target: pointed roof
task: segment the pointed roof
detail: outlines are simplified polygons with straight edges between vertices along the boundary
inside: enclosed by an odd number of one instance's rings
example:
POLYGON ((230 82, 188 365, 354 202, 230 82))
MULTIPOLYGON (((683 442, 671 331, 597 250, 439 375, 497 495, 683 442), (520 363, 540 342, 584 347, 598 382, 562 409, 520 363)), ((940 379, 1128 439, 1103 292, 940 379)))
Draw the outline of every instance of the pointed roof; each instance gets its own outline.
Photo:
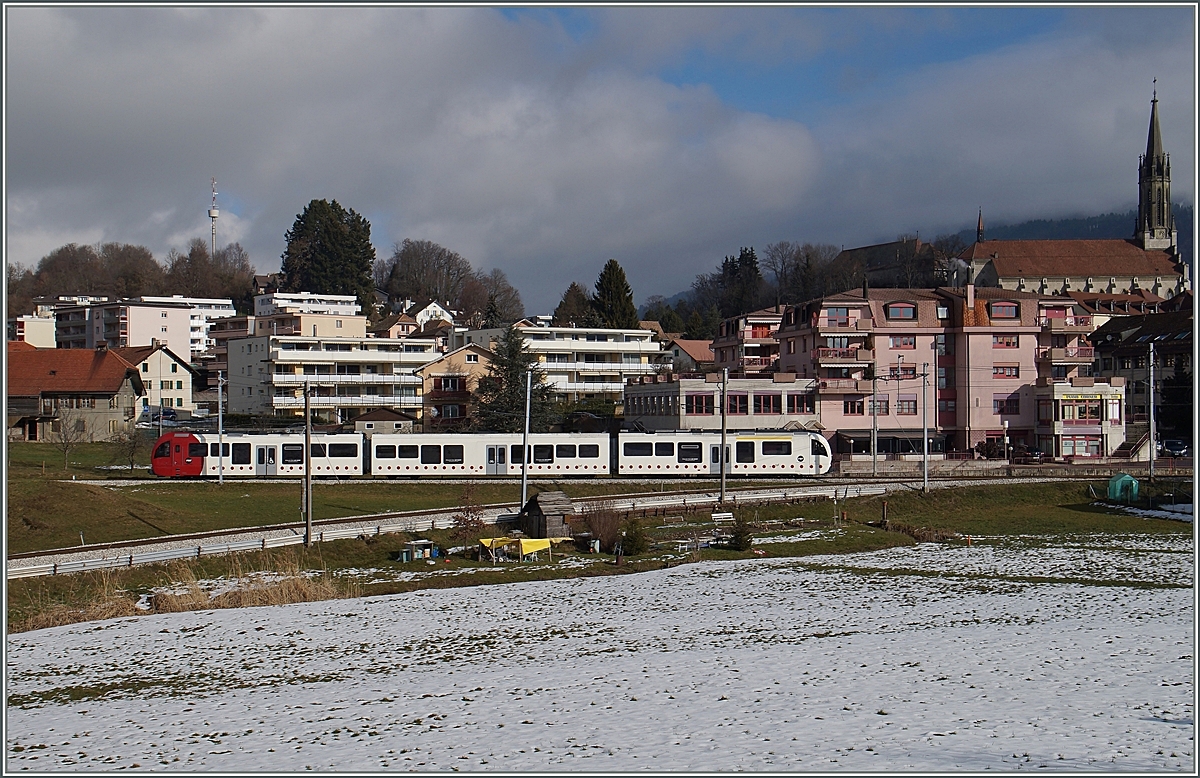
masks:
POLYGON ((7 349, 9 352, 16 351, 32 351, 37 350, 37 347, 25 341, 7 341, 7 349))
POLYGON ((176 362, 182 365, 195 377, 196 373, 191 366, 188 361, 181 358, 164 345, 120 347, 109 350, 130 365, 130 367, 137 368, 139 364, 147 359, 157 351, 162 351, 167 354, 176 362))
POLYGON ((699 364, 715 362, 711 341, 690 339, 676 339, 670 340, 664 344, 664 351, 669 351, 673 348, 677 347, 694 361, 699 364))
POLYGON ((1147 144, 1146 157, 1147 162, 1163 155, 1161 136, 1157 111, 1157 102, 1156 89, 1151 103, 1152 105, 1147 144))

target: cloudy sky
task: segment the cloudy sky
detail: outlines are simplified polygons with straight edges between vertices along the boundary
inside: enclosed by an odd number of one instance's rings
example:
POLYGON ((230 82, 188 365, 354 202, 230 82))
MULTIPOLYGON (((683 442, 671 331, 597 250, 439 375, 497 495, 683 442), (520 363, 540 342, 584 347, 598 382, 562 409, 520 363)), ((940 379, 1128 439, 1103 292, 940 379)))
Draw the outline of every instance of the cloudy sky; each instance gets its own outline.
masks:
POLYGON ((368 217, 381 257, 403 238, 432 240, 459 252, 480 269, 501 268, 521 291, 530 313, 549 312, 573 279, 590 286, 610 256, 624 265, 639 303, 651 294, 673 295, 740 247, 789 240, 865 246, 918 230, 923 238, 973 225, 979 206, 988 223, 1097 214, 1136 206, 1138 156, 1145 148, 1152 82, 1156 77, 1164 144, 1172 156, 1174 200, 1191 204, 1195 193, 1196 25, 1193 7, 875 8, 593 8, 510 10, 479 8, 42 8, 6 6, 6 253, 28 267, 62 244, 116 241, 147 245, 159 257, 209 232, 210 177, 218 181, 218 244, 240 241, 261 273, 278 270, 285 232, 310 199, 334 199, 368 217))

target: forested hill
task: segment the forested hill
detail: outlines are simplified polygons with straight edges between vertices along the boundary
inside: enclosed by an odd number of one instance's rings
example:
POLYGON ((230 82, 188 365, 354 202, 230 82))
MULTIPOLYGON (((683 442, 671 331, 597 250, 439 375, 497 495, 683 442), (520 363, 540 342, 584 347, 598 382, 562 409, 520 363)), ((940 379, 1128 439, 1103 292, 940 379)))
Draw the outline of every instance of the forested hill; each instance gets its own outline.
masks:
MULTIPOLYGON (((1085 239, 1132 238, 1138 212, 1133 209, 1123 213, 1110 213, 1097 216, 1052 220, 1033 220, 1011 225, 990 225, 985 222, 985 238, 1000 240, 1039 239, 1085 239)), ((1178 233, 1178 240, 1181 256, 1190 263, 1194 263, 1193 220, 1193 205, 1183 206, 1176 204, 1172 208, 1178 233)), ((976 229, 972 227, 957 233, 966 244, 973 243, 976 237, 976 229)))

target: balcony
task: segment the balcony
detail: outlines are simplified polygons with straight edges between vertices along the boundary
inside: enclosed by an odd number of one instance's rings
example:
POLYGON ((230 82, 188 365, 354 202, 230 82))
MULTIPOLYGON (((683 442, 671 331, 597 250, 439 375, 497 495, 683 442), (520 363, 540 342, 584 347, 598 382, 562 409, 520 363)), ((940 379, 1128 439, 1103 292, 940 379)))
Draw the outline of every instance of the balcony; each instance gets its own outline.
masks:
POLYGON ((818 387, 820 391, 826 391, 831 393, 848 392, 871 392, 871 381, 867 380, 845 379, 839 378, 837 379, 818 379, 818 387))
POLYGON ((863 349, 855 347, 844 347, 842 348, 816 348, 811 353, 812 359, 822 366, 831 365, 860 364, 864 365, 874 361, 874 351, 869 349, 863 349))
POLYGON ((821 317, 816 320, 816 328, 821 332, 830 331, 844 334, 848 332, 870 332, 873 328, 871 319, 840 317, 821 317))
POLYGON ((1069 347, 1065 348, 1042 348, 1037 351, 1037 360, 1048 361, 1052 363, 1069 364, 1091 364, 1094 360, 1094 347, 1069 347))
MULTIPOLYGON (((310 398, 310 408, 363 407, 391 407, 420 408, 422 404, 422 398, 413 396, 399 396, 366 395, 362 396, 322 396, 310 398)), ((272 408, 289 409, 303 409, 305 401, 303 397, 294 398, 284 397, 269 397, 272 408)))
POLYGON ((1093 329, 1093 318, 1089 316, 1068 316, 1064 318, 1039 317, 1038 322, 1043 331, 1054 333, 1090 333, 1093 329))
POLYGON ((396 384, 419 385, 421 380, 413 375, 395 374, 270 374, 272 384, 298 387, 307 382, 316 385, 362 385, 367 384, 371 385, 396 384))

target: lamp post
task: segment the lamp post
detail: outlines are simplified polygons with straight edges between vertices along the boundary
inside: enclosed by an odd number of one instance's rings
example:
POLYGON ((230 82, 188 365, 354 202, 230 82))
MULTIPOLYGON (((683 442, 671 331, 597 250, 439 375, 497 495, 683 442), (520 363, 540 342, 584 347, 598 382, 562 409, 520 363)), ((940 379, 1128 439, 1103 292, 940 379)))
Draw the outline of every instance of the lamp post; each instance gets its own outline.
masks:
POLYGON ((219 484, 223 484, 223 386, 224 384, 223 371, 218 371, 218 379, 217 383, 218 393, 218 462, 219 484))
POLYGON ((1152 484, 1154 476, 1154 463, 1157 452, 1156 448, 1157 444, 1156 439, 1154 407, 1155 403, 1154 390, 1154 342, 1152 339, 1148 344, 1149 348, 1148 357, 1148 384, 1147 388, 1148 398, 1149 446, 1149 464, 1148 479, 1152 484))
POLYGON ((304 500, 306 528, 305 535, 305 547, 311 547, 312 541, 312 481, 311 458, 312 451, 311 440, 310 383, 306 381, 304 385, 305 443, 305 454, 304 458, 305 466, 304 500))
POLYGON ((924 363, 922 369, 922 412, 923 434, 923 492, 928 494, 929 488, 929 442, 928 415, 928 402, 927 398, 928 392, 929 363, 924 363))
POLYGON ((1004 458, 1008 461, 1009 455, 1009 420, 1005 419, 1002 423, 1004 433, 1004 458))
POLYGON ((727 401, 728 379, 728 368, 722 368, 721 408, 721 440, 719 457, 720 475, 720 504, 724 505, 726 494, 726 462, 727 440, 727 401))
POLYGON ((527 379, 523 441, 522 448, 521 504, 519 510, 523 512, 527 499, 527 487, 528 461, 530 454, 528 442, 530 422, 531 390, 532 369, 526 371, 527 379))
POLYGON ((871 440, 872 468, 872 473, 873 477, 878 475, 877 467, 878 463, 878 418, 876 402, 877 390, 877 369, 872 367, 872 395, 870 403, 870 411, 872 419, 871 440))

